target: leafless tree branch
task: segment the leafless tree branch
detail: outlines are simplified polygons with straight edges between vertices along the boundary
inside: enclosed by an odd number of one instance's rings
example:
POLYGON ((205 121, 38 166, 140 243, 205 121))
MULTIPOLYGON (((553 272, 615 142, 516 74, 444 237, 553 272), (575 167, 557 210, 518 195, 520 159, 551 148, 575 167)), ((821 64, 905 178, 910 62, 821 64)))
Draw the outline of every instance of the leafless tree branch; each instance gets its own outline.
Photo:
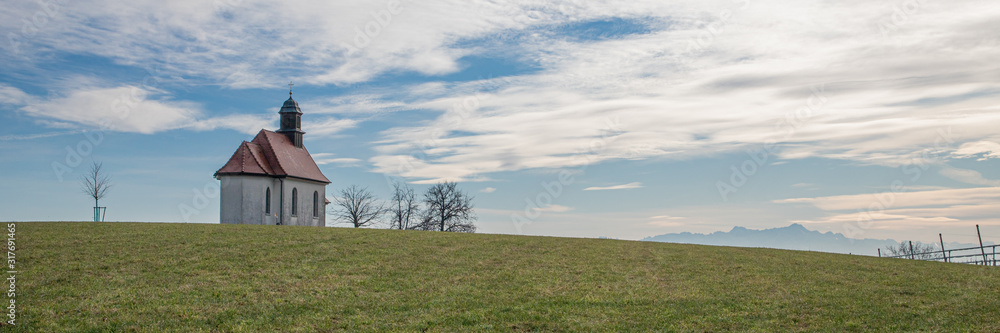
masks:
POLYGON ((99 200, 105 197, 108 191, 112 186, 112 179, 103 168, 103 163, 94 162, 92 163, 88 172, 81 177, 81 191, 95 200, 95 207, 99 207, 99 200))
POLYGON ((393 196, 391 200, 389 211, 390 217, 390 228, 403 230, 412 228, 411 224, 419 212, 419 207, 414 190, 404 183, 397 182, 393 184, 393 196))
POLYGON ((332 213, 336 219, 344 223, 350 224, 357 228, 374 225, 386 211, 382 204, 378 203, 376 198, 367 189, 353 185, 342 190, 339 196, 335 198, 335 207, 332 213))
POLYGON ((473 210, 472 197, 457 189, 457 183, 451 182, 444 182, 435 185, 428 189, 424 196, 424 201, 426 208, 421 218, 421 222, 414 229, 458 232, 475 232, 476 228, 475 223, 477 219, 473 210))
POLYGON ((921 259, 925 260, 939 258, 940 251, 937 246, 930 244, 926 244, 919 242, 912 242, 912 251, 911 249, 909 241, 901 241, 898 246, 893 246, 891 245, 887 247, 887 253, 891 256, 903 256, 908 259, 911 255, 915 259, 921 259))

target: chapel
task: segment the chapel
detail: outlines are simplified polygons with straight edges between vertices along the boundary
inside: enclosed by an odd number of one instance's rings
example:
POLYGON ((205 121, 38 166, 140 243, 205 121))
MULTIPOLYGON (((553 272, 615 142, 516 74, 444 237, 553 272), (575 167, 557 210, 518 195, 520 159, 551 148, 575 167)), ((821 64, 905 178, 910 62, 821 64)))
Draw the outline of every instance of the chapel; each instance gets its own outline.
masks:
POLYGON ((261 129, 251 141, 243 141, 229 160, 213 176, 221 182, 220 222, 227 224, 248 224, 326 226, 325 212, 327 203, 325 189, 331 182, 321 171, 303 144, 303 132, 301 128, 302 111, 290 92, 279 112, 280 128, 276 131, 261 129))

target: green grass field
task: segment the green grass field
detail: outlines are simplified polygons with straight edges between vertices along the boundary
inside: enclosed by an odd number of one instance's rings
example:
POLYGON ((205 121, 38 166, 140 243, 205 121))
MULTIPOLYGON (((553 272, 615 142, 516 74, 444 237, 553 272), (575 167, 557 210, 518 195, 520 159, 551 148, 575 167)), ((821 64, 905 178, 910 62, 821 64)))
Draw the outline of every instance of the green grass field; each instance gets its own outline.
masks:
POLYGON ((273 332, 384 331, 816 331, 1000 331, 1000 268, 821 253, 609 240, 311 227, 138 223, 17 223, 18 311, 17 326, 2 325, 4 332, 273 332))

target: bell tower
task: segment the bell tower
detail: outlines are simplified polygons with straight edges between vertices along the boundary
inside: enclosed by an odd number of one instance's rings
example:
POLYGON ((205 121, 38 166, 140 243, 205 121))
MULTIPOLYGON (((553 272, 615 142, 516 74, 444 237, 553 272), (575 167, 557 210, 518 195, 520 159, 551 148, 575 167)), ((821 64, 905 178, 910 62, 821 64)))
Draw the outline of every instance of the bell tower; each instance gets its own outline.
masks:
POLYGON ((290 83, 289 99, 285 101, 279 112, 280 118, 280 128, 276 132, 287 136, 297 149, 303 147, 302 139, 305 132, 301 130, 301 119, 302 113, 297 103, 292 98, 292 92, 291 88, 294 84, 290 83))

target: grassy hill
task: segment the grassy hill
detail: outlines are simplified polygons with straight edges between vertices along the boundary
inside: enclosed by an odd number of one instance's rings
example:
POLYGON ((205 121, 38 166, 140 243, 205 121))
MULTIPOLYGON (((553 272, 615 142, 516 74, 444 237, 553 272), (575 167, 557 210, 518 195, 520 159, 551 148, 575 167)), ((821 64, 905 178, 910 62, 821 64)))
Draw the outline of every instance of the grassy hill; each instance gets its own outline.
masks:
POLYGON ((18 223, 18 326, 2 326, 4 331, 41 332, 86 332, 129 331, 152 332, 319 332, 348 330, 443 331, 748 331, 1000 331, 1000 268, 820 253, 610 240, 332 228, 138 223, 18 223))

